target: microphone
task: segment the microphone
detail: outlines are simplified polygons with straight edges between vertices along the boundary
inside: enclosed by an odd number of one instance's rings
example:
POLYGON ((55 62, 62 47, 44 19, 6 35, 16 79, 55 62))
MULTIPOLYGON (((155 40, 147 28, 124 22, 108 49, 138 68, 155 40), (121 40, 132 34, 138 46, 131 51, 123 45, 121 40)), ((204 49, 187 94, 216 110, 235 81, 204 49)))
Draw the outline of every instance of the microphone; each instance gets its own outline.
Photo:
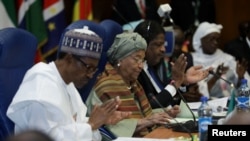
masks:
MULTIPOLYGON (((174 117, 173 119, 176 123, 176 124, 175 126, 171 125, 165 125, 169 128, 170 127, 172 127, 172 130, 177 131, 173 129, 176 127, 179 127, 183 130, 179 130, 182 131, 187 132, 189 135, 191 139, 191 141, 193 141, 193 137, 189 129, 190 126, 187 126, 187 124, 184 124, 188 122, 182 123, 178 122, 174 117)), ((154 95, 155 94, 149 93, 148 96, 157 103, 157 104, 164 112, 168 114, 168 113, 167 111, 157 99, 154 95)))
POLYGON ((214 72, 215 71, 209 70, 209 74, 211 74, 220 79, 224 81, 229 84, 232 88, 234 88, 234 84, 231 82, 223 78, 219 75, 214 72))
MULTIPOLYGON (((172 83, 176 89, 178 94, 179 94, 179 95, 181 99, 184 103, 185 105, 188 109, 192 115, 193 120, 186 121, 184 124, 189 130, 189 131, 193 133, 198 132, 198 121, 197 123, 196 118, 194 114, 189 105, 188 105, 186 100, 182 95, 179 89, 177 89, 174 83, 172 83)), ((176 127, 172 129, 175 131, 184 132, 186 131, 181 128, 176 127)))
POLYGON ((157 12, 160 17, 163 18, 162 25, 166 22, 166 19, 169 19, 169 22, 174 25, 174 22, 170 15, 170 13, 172 10, 172 9, 168 3, 164 4, 161 4, 158 9, 157 12))
MULTIPOLYGON (((197 123, 196 118, 193 112, 187 103, 186 99, 183 97, 179 89, 176 87, 175 82, 176 81, 171 81, 171 84, 176 88, 177 92, 177 95, 178 93, 181 99, 184 103, 185 105, 188 109, 192 115, 193 119, 193 120, 186 121, 186 122, 181 125, 185 126, 188 130, 188 131, 194 133, 198 132, 198 121, 197 123)), ((175 126, 173 129, 173 131, 182 132, 186 132, 186 129, 185 131, 182 127, 181 129, 180 126, 175 126)))
POLYGON ((131 23, 120 13, 114 5, 112 5, 112 8, 119 17, 126 23, 132 28, 130 29, 134 29, 133 25, 131 25, 131 23))

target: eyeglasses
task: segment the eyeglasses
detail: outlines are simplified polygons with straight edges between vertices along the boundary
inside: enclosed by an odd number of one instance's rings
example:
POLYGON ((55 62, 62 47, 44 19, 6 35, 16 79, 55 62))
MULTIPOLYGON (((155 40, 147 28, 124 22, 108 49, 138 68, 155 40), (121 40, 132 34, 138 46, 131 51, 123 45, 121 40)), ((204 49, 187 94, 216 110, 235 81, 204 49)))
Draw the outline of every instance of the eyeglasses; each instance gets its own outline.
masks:
POLYGON ((80 57, 73 55, 74 59, 75 59, 80 62, 81 62, 81 63, 86 69, 88 74, 89 73, 93 73, 97 71, 98 69, 97 68, 87 64, 83 61, 80 59, 80 57))
POLYGON ((145 59, 143 59, 136 57, 132 56, 132 59, 138 64, 143 64, 145 61, 145 59))

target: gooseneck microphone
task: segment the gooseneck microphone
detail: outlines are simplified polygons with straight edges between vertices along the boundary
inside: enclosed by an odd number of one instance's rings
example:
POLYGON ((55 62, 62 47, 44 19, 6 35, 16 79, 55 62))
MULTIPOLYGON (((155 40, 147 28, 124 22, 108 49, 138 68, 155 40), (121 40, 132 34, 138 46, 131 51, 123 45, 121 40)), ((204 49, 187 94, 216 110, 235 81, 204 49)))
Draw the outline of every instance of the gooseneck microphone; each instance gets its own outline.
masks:
MULTIPOLYGON (((191 141, 193 141, 193 137, 189 129, 189 126, 185 126, 185 123, 182 123, 178 122, 174 117, 173 119, 176 123, 178 125, 173 126, 169 125, 169 128, 170 126, 173 130, 175 127, 180 127, 182 130, 183 131, 187 133, 188 133, 189 137, 190 135, 191 141)), ((168 114, 167 110, 166 110, 154 95, 155 94, 149 93, 148 96, 157 103, 157 104, 164 112, 168 114)))
POLYGON ((112 8, 117 15, 126 23, 132 28, 130 29, 134 29, 134 28, 126 18, 120 13, 114 5, 112 5, 112 8))
MULTIPOLYGON (((180 97, 182 101, 183 101, 185 105, 188 109, 190 112, 192 116, 193 120, 185 121, 187 122, 183 123, 189 130, 189 131, 193 133, 198 132, 198 123, 194 114, 189 105, 188 105, 186 100, 181 93, 179 89, 176 88, 177 92, 177 93, 180 97)), ((184 132, 186 131, 181 128, 176 127, 173 129, 175 131, 184 132)), ((175 85, 173 84, 175 87, 176 87, 175 85)))
POLYGON ((224 81, 228 84, 233 88, 234 88, 234 84, 231 82, 223 78, 219 75, 214 72, 215 71, 209 70, 209 74, 213 75, 218 78, 224 81))

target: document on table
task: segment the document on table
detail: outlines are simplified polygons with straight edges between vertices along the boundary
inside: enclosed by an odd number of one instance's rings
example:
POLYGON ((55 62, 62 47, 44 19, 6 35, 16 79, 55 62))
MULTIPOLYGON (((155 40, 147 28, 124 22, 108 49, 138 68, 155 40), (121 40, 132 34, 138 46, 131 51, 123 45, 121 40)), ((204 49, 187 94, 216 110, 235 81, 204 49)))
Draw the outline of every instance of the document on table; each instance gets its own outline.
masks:
POLYGON ((171 119, 169 120, 171 125, 171 123, 176 123, 178 122, 179 123, 184 123, 190 120, 193 120, 192 116, 191 118, 190 118, 176 117, 175 119, 171 119))
MULTIPOLYGON (((207 103, 212 107, 213 111, 213 116, 217 116, 222 117, 226 115, 227 111, 218 112, 217 109, 219 106, 223 109, 227 108, 228 97, 223 97, 225 98, 221 98, 207 101, 209 102, 207 103)), ((181 101, 180 106, 181 112, 176 116, 179 118, 193 118, 193 116, 191 112, 183 101, 181 101)), ((188 104, 188 105, 192 111, 195 117, 198 117, 198 115, 197 111, 199 107, 201 104, 201 102, 190 102, 186 104, 188 104)))
MULTIPOLYGON (((227 107, 228 97, 224 97, 222 98, 211 100, 209 100, 208 103, 213 109, 217 109, 218 106, 222 106, 220 107, 225 108, 227 107)), ((193 110, 197 110, 201 104, 201 102, 189 102, 188 104, 191 109, 193 110)))

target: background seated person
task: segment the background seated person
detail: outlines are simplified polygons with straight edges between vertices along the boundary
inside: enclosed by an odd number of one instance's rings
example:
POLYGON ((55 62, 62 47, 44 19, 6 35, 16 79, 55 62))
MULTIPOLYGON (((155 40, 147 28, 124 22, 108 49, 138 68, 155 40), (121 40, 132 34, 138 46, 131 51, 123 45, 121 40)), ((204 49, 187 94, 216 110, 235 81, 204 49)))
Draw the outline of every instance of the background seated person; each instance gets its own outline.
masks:
MULTIPOLYGON (((224 48, 223 48, 225 52, 230 54, 236 58, 236 60, 238 60, 240 61, 244 59, 250 62, 250 28, 250 20, 246 20, 248 21, 242 21, 238 26, 239 36, 236 38, 232 40, 225 44, 224 48)), ((247 71, 250 76, 250 63, 248 63, 248 69, 247 71)))
MULTIPOLYGON (((173 25, 174 34, 174 38, 175 40, 173 53, 170 57, 166 56, 168 60, 169 58, 170 60, 168 61, 174 62, 183 52, 187 58, 187 65, 186 70, 193 66, 193 60, 192 56, 190 52, 186 52, 182 51, 182 49, 185 43, 185 35, 183 31, 179 26, 175 25, 173 25)), ((197 83, 193 83, 185 87, 180 88, 181 91, 180 91, 183 96, 187 102, 195 102, 200 101, 200 99, 202 95, 199 91, 197 83), (183 90, 181 89, 183 88, 183 90)))
POLYGON ((220 34, 222 29, 222 25, 217 24, 213 23, 204 22, 199 25, 194 34, 193 39, 193 47, 195 51, 192 53, 194 65, 202 65, 206 68, 210 66, 217 69, 215 71, 216 75, 210 75, 208 78, 198 82, 199 87, 199 91, 204 95, 211 98, 219 98, 229 96, 231 92, 232 87, 224 81, 218 78, 221 77, 231 82, 236 86, 237 86, 240 81, 244 77, 249 80, 249 76, 246 72, 247 68, 247 62, 243 60, 241 62, 237 62, 233 56, 228 54, 224 52, 219 48, 219 44, 220 34))
POLYGON ((190 84, 195 83, 207 77, 209 69, 205 70, 202 70, 202 66, 192 66, 185 72, 187 64, 185 55, 183 54, 179 55, 175 62, 165 62, 165 55, 166 49, 164 44, 165 42, 165 30, 157 21, 146 20, 137 25, 134 31, 140 34, 146 40, 147 44, 147 48, 145 57, 146 63, 145 61, 143 69, 138 77, 138 81, 139 81, 143 87, 150 101, 152 108, 159 108, 159 105, 147 94, 154 94, 160 103, 165 107, 175 105, 180 103, 178 98, 176 102, 175 99, 177 95, 176 89, 183 85, 184 86, 190 84))

